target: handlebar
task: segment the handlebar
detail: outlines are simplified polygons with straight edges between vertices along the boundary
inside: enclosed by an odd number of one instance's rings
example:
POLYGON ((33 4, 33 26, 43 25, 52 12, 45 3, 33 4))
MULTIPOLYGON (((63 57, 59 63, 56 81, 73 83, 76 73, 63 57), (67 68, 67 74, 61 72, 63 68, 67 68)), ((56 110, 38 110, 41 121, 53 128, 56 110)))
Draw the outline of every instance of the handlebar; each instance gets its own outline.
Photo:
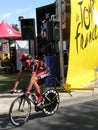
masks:
POLYGON ((11 94, 16 93, 20 93, 24 91, 21 89, 16 90, 14 91, 15 90, 10 90, 10 92, 11 94))
MULTIPOLYGON (((15 93, 19 93, 24 92, 25 93, 26 92, 26 88, 22 88, 24 89, 17 89, 14 91, 15 90, 10 90, 11 95, 12 94, 15 93)), ((34 92, 34 89, 31 89, 30 92, 34 92)))

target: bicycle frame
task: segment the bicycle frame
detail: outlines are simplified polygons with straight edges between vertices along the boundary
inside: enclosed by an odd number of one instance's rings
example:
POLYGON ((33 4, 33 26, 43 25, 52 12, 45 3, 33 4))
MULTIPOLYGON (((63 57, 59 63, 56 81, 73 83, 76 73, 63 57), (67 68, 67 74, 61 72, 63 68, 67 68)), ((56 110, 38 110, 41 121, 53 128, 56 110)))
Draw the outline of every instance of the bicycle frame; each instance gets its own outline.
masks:
POLYGON ((59 102, 60 100, 59 95, 57 91, 53 89, 51 89, 47 90, 47 91, 43 93, 43 99, 40 106, 37 106, 37 102, 36 95, 31 92, 29 96, 26 96, 25 94, 25 90, 24 93, 16 98, 12 103, 9 110, 9 114, 10 120, 13 125, 18 126, 22 125, 28 120, 30 115, 31 115, 31 103, 35 105, 34 106, 36 112, 41 111, 46 115, 50 115, 54 114, 57 110, 59 106, 59 102))

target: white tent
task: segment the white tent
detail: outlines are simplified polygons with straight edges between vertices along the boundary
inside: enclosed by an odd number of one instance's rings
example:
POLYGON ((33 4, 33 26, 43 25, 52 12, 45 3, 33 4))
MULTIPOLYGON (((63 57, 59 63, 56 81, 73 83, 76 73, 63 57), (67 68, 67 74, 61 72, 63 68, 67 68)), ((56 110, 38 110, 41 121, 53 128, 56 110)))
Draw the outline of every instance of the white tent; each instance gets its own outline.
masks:
POLYGON ((19 59, 19 55, 21 52, 25 52, 24 51, 29 53, 29 41, 25 40, 16 40, 15 43, 17 55, 16 53, 16 60, 17 66, 16 66, 18 71, 19 69, 20 71, 21 65, 21 63, 19 59))

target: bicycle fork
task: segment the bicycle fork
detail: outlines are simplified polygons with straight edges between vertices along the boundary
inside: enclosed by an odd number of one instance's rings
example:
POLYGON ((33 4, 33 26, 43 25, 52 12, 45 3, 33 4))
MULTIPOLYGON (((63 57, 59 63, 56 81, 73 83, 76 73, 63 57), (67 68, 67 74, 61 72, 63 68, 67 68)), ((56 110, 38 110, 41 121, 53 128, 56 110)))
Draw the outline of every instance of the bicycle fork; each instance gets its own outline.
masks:
POLYGON ((19 106, 18 111, 23 112, 24 110, 25 100, 26 99, 22 96, 18 102, 19 102, 19 106))

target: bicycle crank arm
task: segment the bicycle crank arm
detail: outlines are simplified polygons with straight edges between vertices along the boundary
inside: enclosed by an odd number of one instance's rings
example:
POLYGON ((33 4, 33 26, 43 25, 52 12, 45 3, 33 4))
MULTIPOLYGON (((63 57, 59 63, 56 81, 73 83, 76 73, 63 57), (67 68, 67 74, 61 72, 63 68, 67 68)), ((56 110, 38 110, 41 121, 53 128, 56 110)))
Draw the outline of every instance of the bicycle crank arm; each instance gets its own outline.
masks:
POLYGON ((45 104, 39 107, 42 109, 49 106, 53 104, 55 102, 51 102, 47 104, 45 104))

